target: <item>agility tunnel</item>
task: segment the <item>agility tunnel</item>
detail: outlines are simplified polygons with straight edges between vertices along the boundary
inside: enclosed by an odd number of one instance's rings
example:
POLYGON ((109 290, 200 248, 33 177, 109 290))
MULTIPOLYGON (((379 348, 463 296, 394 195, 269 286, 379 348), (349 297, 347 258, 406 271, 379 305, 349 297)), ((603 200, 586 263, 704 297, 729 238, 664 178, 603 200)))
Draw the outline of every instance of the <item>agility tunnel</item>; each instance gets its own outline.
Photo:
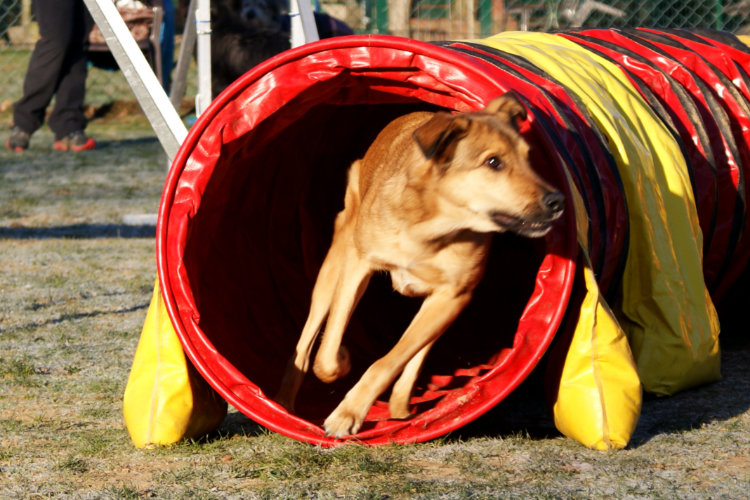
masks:
POLYGON ((159 279, 126 391, 125 420, 136 444, 158 443, 205 432, 222 421, 224 400, 259 424, 301 441, 328 446, 343 442, 324 435, 321 423, 368 366, 394 345, 421 303, 393 292, 388 276, 374 277, 343 338, 352 356, 352 374, 328 385, 307 374, 292 415, 271 400, 306 318, 312 287, 331 239, 335 214, 342 208, 347 169, 386 123, 398 116, 416 110, 475 111, 503 92, 516 92, 529 110, 520 132, 531 146, 531 166, 566 195, 566 212, 545 239, 527 239, 508 234, 496 235, 487 273, 470 306, 436 344, 428 358, 412 397, 413 415, 405 420, 389 419, 386 392, 372 408, 360 433, 342 441, 369 444, 420 442, 441 436, 478 418, 511 393, 545 357, 549 395, 556 425, 563 433, 597 449, 625 447, 639 416, 642 389, 663 395, 719 378, 718 319, 712 300, 720 300, 739 279, 750 255, 746 196, 750 155, 750 49, 731 34, 698 30, 602 29, 553 34, 505 33, 482 41, 430 43, 385 36, 354 36, 325 40, 287 51, 251 70, 222 93, 194 125, 172 164, 162 198, 157 229, 157 264, 159 279), (180 382, 171 382, 153 369, 165 356, 155 353, 152 337, 173 330, 185 355, 180 382), (152 432, 176 414, 188 422, 161 442, 152 432), (174 403, 157 394, 171 385, 191 396, 174 403))

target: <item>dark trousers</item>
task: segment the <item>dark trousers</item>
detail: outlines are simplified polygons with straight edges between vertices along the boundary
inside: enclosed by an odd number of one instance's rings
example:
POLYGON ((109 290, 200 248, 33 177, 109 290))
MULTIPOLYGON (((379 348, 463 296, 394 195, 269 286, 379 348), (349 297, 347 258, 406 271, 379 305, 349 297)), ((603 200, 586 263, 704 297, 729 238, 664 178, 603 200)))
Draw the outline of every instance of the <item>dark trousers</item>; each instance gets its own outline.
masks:
POLYGON ((86 53, 89 32, 93 26, 93 21, 82 0, 35 0, 35 13, 41 37, 36 44, 31 57, 25 78, 22 98, 14 104, 14 124, 29 134, 40 128, 44 122, 46 109, 55 95, 55 106, 49 116, 49 125, 58 140, 71 133, 85 128, 86 122, 83 111, 87 65, 86 53))

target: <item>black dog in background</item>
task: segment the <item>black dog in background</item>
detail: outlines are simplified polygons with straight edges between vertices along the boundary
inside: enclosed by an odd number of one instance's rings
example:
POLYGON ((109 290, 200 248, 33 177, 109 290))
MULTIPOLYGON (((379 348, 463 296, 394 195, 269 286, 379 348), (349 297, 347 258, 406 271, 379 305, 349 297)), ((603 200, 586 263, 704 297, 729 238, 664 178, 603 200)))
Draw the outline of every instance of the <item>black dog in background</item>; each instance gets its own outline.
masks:
MULTIPOLYGON (((287 2, 278 0, 216 0, 211 3, 212 31, 211 46, 212 68, 212 89, 214 97, 251 68, 270 57, 290 48, 290 18, 286 11, 287 2)), ((314 12, 316 24, 321 39, 337 36, 353 34, 352 30, 344 23, 323 13, 314 12)))

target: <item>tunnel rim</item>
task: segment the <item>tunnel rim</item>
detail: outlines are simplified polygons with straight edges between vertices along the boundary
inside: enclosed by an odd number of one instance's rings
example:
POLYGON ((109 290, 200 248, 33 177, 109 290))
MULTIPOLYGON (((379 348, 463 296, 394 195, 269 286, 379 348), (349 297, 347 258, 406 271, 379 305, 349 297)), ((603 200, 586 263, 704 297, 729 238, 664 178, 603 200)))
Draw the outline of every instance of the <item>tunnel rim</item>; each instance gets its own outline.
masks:
MULTIPOLYGON (((352 50, 366 48, 406 51, 435 60, 439 64, 449 65, 462 72, 472 79, 472 84, 485 91, 502 89, 478 61, 461 57, 447 48, 403 38, 381 35, 355 35, 316 42, 283 53, 261 64, 244 75, 218 96, 198 119, 176 154, 168 174, 160 204, 157 226, 157 264, 160 287, 170 320, 188 358, 205 380, 227 401, 254 421, 272 430, 295 439, 317 445, 330 446, 343 442, 324 436, 315 429, 308 433, 298 430, 312 424, 288 413, 274 402, 259 393, 260 405, 253 407, 238 399, 229 386, 215 374, 212 364, 199 353, 176 303, 177 290, 173 286, 175 264, 171 262, 168 253, 171 208, 176 188, 185 166, 207 127, 219 112, 243 90, 268 73, 302 58, 313 57, 322 51, 352 50), (299 425, 297 429, 290 428, 290 424, 299 425)), ((554 336, 554 331, 545 335, 546 343, 531 354, 532 360, 521 370, 516 372, 516 378, 505 392, 492 395, 454 422, 421 431, 406 439, 394 442, 421 442, 436 438, 462 426, 488 411, 521 383, 538 363, 554 336)), ((570 295, 575 267, 572 248, 575 244, 568 241, 569 255, 560 257, 556 265, 564 265, 564 294, 570 295)), ((549 322, 555 325, 555 332, 562 323, 567 306, 567 296, 561 296, 549 322)), ((363 444, 382 444, 395 441, 388 436, 366 440, 363 444)))

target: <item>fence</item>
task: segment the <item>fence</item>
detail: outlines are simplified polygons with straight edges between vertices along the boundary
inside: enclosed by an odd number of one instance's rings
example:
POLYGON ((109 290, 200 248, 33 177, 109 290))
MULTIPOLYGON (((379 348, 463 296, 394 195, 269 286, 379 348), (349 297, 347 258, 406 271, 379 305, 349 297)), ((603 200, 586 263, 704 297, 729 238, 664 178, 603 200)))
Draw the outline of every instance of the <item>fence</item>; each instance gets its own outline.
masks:
MULTIPOLYGON (((605 1, 577 0, 314 0, 320 9, 345 22, 357 32, 401 35, 422 40, 450 40, 485 37, 504 30, 530 30, 549 31, 574 27, 603 26, 699 27, 719 29, 741 34, 750 34, 750 0, 611 0, 605 1)), ((0 111, 6 110, 20 96, 24 73, 36 34, 31 8, 31 0, 0 0, 0 111)), ((87 99, 90 104, 101 104, 120 98, 130 98, 128 86, 120 73, 92 68, 89 74, 87 99)), ((180 0, 177 11, 185 13, 184 0, 180 0)))
POLYGON ((424 40, 472 38, 483 37, 505 30, 527 30, 548 31, 576 27, 646 26, 663 28, 674 27, 698 27, 719 29, 738 33, 744 29, 750 32, 750 0, 723 1, 718 0, 611 0, 602 2, 590 0, 340 0, 324 0, 322 6, 327 12, 346 21, 357 30, 365 32, 398 34, 424 40))

